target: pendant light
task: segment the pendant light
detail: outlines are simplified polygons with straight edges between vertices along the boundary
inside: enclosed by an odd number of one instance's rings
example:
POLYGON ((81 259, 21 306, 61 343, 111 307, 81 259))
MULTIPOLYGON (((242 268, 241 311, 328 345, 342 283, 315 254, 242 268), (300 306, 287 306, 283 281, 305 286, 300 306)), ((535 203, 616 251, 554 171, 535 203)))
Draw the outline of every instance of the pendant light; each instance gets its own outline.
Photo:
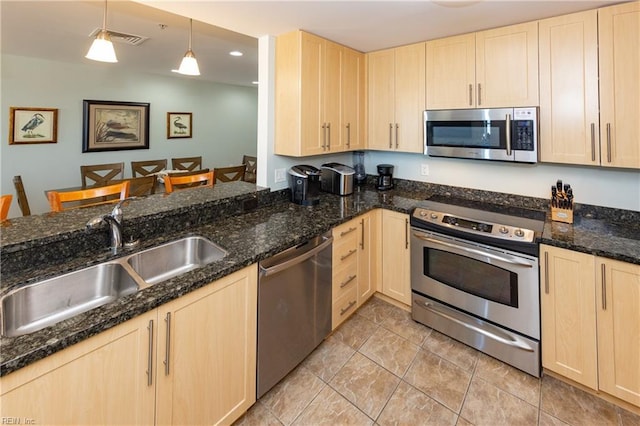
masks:
POLYGON ((183 59, 177 72, 184 75, 199 76, 200 73, 197 61, 194 54, 192 50, 192 19, 190 19, 189 44, 188 49, 183 59))
POLYGON ((92 60, 104 62, 114 63, 118 62, 110 36, 106 28, 107 6, 107 0, 104 0, 104 12, 102 29, 97 35, 85 57, 92 60))

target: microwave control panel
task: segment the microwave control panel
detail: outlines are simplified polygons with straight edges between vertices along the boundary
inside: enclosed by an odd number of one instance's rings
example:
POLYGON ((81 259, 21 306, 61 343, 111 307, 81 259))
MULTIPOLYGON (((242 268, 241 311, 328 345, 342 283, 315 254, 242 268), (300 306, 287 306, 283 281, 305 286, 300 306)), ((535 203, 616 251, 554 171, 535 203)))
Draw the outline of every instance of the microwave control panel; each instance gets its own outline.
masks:
POLYGON ((531 108, 515 108, 512 124, 512 149, 518 151, 535 151, 535 141, 536 123, 534 110, 531 108))

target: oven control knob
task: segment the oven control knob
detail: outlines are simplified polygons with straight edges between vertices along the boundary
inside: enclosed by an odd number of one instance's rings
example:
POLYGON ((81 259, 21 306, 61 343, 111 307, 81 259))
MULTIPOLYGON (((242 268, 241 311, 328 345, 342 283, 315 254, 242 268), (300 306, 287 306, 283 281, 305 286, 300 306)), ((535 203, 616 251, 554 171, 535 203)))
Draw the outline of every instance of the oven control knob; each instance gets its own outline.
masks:
POLYGON ((501 226, 499 229, 499 232, 502 234, 507 234, 509 233, 509 229, 505 226, 501 226))
POLYGON ((427 212, 424 210, 420 210, 419 213, 420 216, 423 217, 427 215, 427 212))
POLYGON ((523 230, 518 228, 514 232, 515 236, 519 237, 520 238, 524 237, 524 232, 523 230))
POLYGON ((430 218, 434 220, 438 218, 438 215, 435 213, 431 213, 430 216, 430 218))

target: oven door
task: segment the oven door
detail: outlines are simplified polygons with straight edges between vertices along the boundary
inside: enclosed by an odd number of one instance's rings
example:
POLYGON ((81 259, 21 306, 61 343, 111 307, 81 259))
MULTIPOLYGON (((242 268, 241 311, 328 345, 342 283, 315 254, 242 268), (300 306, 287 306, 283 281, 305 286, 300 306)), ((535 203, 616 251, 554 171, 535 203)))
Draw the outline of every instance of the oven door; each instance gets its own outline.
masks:
POLYGON ((411 280, 412 290, 481 318, 536 339, 540 338, 538 258, 460 239, 412 227, 411 244, 411 280))

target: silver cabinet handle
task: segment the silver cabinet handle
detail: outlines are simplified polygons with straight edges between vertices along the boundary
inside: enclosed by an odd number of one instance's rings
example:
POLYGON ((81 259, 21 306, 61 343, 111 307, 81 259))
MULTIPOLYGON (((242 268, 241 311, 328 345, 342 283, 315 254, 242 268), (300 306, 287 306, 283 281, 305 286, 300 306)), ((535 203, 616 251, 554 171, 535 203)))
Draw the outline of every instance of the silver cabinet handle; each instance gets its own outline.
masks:
POLYGON ((395 131, 396 145, 396 149, 400 148, 399 147, 399 126, 396 122, 395 131))
POLYGON ((506 114, 506 151, 507 156, 511 156, 511 114, 506 114))
POLYGON ((344 231, 341 232, 340 235, 342 237, 358 229, 356 228, 358 227, 353 227, 352 229, 351 226, 348 230, 344 231))
POLYGON ((350 147, 350 123, 348 123, 346 124, 347 134, 347 139, 346 143, 347 147, 350 147))
POLYGON ((168 312, 165 317, 166 329, 166 335, 165 354, 165 358, 164 362, 165 368, 165 374, 166 376, 170 374, 170 351, 171 329, 171 314, 172 313, 168 312))
POLYGON ((601 282, 602 300, 602 310, 606 310, 607 308, 606 291, 606 268, 605 263, 601 264, 601 278, 602 284, 601 282))
POLYGON ((353 307, 356 303, 356 301, 351 301, 346 308, 342 309, 341 309, 340 313, 341 317, 343 315, 353 307))
POLYGON ((363 251, 365 248, 365 234, 364 219, 361 219, 360 223, 361 227, 361 239, 360 246, 363 251))
POLYGON ((323 122, 321 127, 322 129, 322 147, 323 151, 326 150, 326 126, 323 122))
POLYGON ((473 84, 469 84, 469 105, 472 106, 473 106, 473 98, 472 94, 473 88, 473 84))
MULTIPOLYGON (((282 262, 266 268, 259 264, 259 275, 265 277, 276 273, 291 267, 292 266, 301 263, 314 256, 321 251, 332 244, 333 240, 333 236, 325 239, 322 243, 312 248, 308 251, 302 253, 292 258, 290 258, 282 262)), ((297 249, 291 251, 293 252, 297 251, 297 249)))
POLYGON ((356 278, 357 278, 357 275, 352 275, 346 280, 342 283, 340 284, 340 288, 344 288, 346 286, 356 278))
POLYGON ((595 123, 591 123, 591 148, 592 152, 591 153, 592 161, 595 161, 595 123))
POLYGON ((353 249, 355 250, 351 250, 345 255, 341 256, 340 260, 343 261, 349 257, 357 252, 357 249, 353 249))
POLYGON ((544 255, 545 275, 545 293, 549 295, 549 272, 548 267, 549 269, 548 256, 548 252, 545 251, 544 255))
POLYGON ((611 162, 611 124, 607 122, 606 126, 607 142, 607 160, 610 164, 611 162))
POLYGON ((331 132, 330 123, 327 123, 327 135, 328 133, 327 142, 327 150, 330 150, 331 146, 331 132))
POLYGON ((409 219, 405 219, 405 249, 408 249, 409 247, 409 219))
POLYGON ((393 134, 393 124, 391 123, 389 123, 390 127, 389 128, 389 147, 390 149, 394 146, 392 144, 393 134))
POLYGON ((147 328, 148 330, 148 362, 146 374, 147 374, 147 385, 152 387, 153 383, 153 335, 154 321, 150 320, 147 328))
POLYGON ((482 104, 481 99, 481 83, 478 83, 478 96, 477 94, 478 102, 478 106, 480 106, 482 104))

